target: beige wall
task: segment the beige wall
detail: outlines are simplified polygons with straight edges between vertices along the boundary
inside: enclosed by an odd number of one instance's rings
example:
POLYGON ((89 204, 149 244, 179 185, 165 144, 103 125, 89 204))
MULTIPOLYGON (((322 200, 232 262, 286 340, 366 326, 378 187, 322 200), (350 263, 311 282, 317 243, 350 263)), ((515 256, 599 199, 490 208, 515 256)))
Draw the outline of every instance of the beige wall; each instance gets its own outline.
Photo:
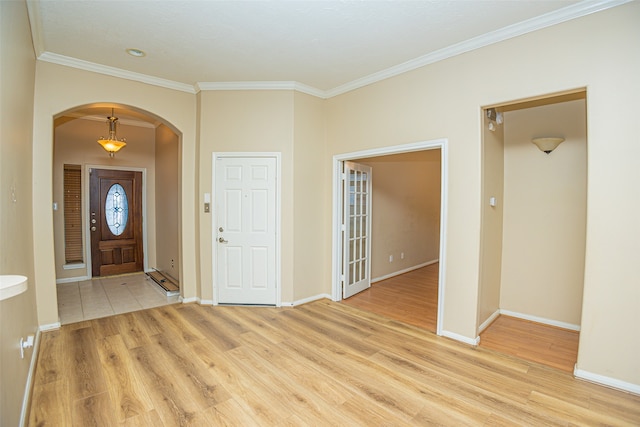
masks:
POLYGON ((295 250, 293 256, 293 294, 291 302, 298 301, 324 294, 330 296, 330 287, 326 287, 330 280, 330 269, 325 269, 321 260, 330 255, 330 249, 323 237, 330 232, 323 220, 323 206, 324 192, 328 192, 330 187, 323 185, 330 181, 330 168, 322 161, 326 151, 325 140, 326 118, 323 100, 305 94, 294 92, 293 190, 294 194, 293 231, 293 249, 304 248, 303 250, 295 250))
POLYGON ((156 213, 155 217, 156 221, 156 264, 149 264, 149 268, 155 268, 166 273, 176 279, 180 280, 179 235, 179 202, 180 198, 179 185, 180 166, 179 161, 179 138, 171 129, 164 125, 159 125, 155 132, 155 163, 156 213))
POLYGON ((58 210, 53 211, 56 279, 64 279, 88 276, 88 269, 77 269, 65 270, 64 214, 63 169, 65 164, 76 164, 82 166, 83 196, 83 220, 86 221, 86 209, 88 201, 86 195, 87 165, 108 167, 137 168, 146 169, 146 214, 144 219, 147 235, 147 258, 150 269, 156 265, 156 198, 155 161, 155 132, 153 128, 118 124, 118 137, 127 138, 127 145, 112 158, 104 150, 96 141, 98 137, 107 133, 106 116, 104 121, 86 120, 81 119, 68 121, 56 127, 54 133, 53 182, 53 201, 58 203, 58 210))
MULTIPOLYGON (((474 340, 478 326, 481 196, 481 107, 587 86, 589 143, 588 148, 588 183, 586 260, 578 369, 633 384, 640 384, 640 342, 629 338, 625 332, 640 321, 640 312, 637 308, 640 295, 636 271, 640 225, 635 214, 640 207, 640 194, 635 187, 640 180, 637 108, 637 95, 640 91, 640 51, 632 40, 640 40, 640 2, 631 3, 570 21, 445 60, 328 100, 328 161, 335 154, 446 137, 449 145, 446 270, 446 288, 443 325, 444 331, 474 340)), ((325 224, 331 224, 331 208, 325 207, 325 224)))
POLYGON ((200 228, 199 245, 201 288, 201 299, 206 300, 213 300, 212 256, 212 213, 205 213, 202 207, 204 202, 203 193, 212 193, 212 203, 215 199, 212 187, 212 154, 227 152, 281 152, 281 181, 279 187, 281 191, 281 244, 282 250, 281 271, 282 301, 293 301, 294 296, 293 273, 293 240, 294 236, 293 199, 293 127, 294 111, 293 107, 294 95, 293 91, 211 91, 200 93, 200 150, 198 167, 200 171, 198 201, 198 219, 200 228))
POLYGON ((482 180, 481 212, 482 218, 480 264, 480 279, 478 309, 478 328, 500 308, 503 227, 504 191, 504 125, 499 125, 494 121, 494 131, 489 129, 490 119, 483 113, 482 164, 482 180), (494 196, 496 201, 495 206, 490 206, 490 200, 494 196))
POLYGON ((362 159, 355 162, 372 166, 372 188, 371 279, 383 278, 429 262, 437 261, 439 257, 440 231, 440 150, 428 150, 424 151, 362 159), (392 254, 393 262, 388 261, 392 254))
MULTIPOLYGON (((53 201, 51 179, 53 175, 52 166, 53 118, 65 111, 96 103, 113 103, 128 106, 156 118, 166 124, 180 136, 181 170, 181 229, 182 247, 181 262, 183 279, 181 292, 185 298, 196 298, 195 262, 196 256, 194 243, 197 225, 195 221, 195 132, 196 100, 193 94, 166 89, 131 81, 79 70, 39 61, 36 66, 36 81, 34 101, 33 142, 33 198, 44 206, 51 206, 53 201)), ((33 223, 35 239, 34 244, 35 281, 39 321, 42 326, 58 323, 57 304, 55 286, 55 271, 53 229, 53 215, 51 209, 45 209, 33 223)))
MULTIPOLYGON (((633 2, 473 51, 326 100, 326 152, 320 162, 328 178, 333 155, 412 142, 448 138, 448 184, 446 246, 445 292, 443 330, 462 338, 475 339, 479 319, 480 235, 482 193, 481 107, 587 86, 589 141, 587 167, 587 242, 578 370, 640 386, 640 342, 629 338, 625 331, 640 323, 640 291, 636 277, 640 224, 637 220, 640 198, 636 185, 640 180, 637 108, 637 95, 640 91, 640 51, 632 41, 640 39, 640 3, 633 2)), ((11 132, 11 140, 29 140, 30 106, 24 101, 31 90, 32 52, 28 49, 26 16, 22 6, 2 1, 2 118, 3 180, 15 178, 19 191, 46 206, 52 206, 52 118, 65 110, 96 102, 112 102, 136 107, 160 117, 180 134, 181 174, 181 233, 183 296, 211 299, 211 216, 202 212, 202 193, 211 191, 211 151, 278 151, 282 153, 282 300, 293 301, 313 294, 317 285, 294 282, 294 253, 325 249, 318 263, 322 264, 324 291, 330 293, 331 244, 332 208, 330 180, 293 182, 301 176, 294 168, 294 159, 310 159, 316 148, 297 153, 295 133, 296 96, 290 91, 226 91, 202 93, 199 98, 191 94, 40 62, 36 66, 33 123, 33 147, 7 145, 4 132, 11 132), (311 224, 296 216, 296 185, 306 185, 322 199, 322 240, 313 232, 305 239, 296 239, 296 232, 311 224), (202 291, 198 294, 198 274, 202 275, 202 291), (4 58, 10 57, 11 69, 4 58)), ((29 259, 32 242, 18 248, 26 256, 15 264, 4 260, 7 240, 3 240, 2 271, 10 265, 28 273, 32 264, 40 325, 57 322, 53 228, 53 216, 49 208, 32 221, 30 200, 12 208, 2 201, 2 223, 12 242, 25 236, 14 231, 33 222, 26 235, 33 238, 33 265, 29 259), (5 225, 5 215, 15 209, 15 222, 5 225)), ((24 329, 29 329, 33 312, 28 301, 18 306, 24 329)), ((307 114, 318 106, 307 106, 307 114)))
POLYGON ((504 237, 502 259, 502 279, 500 308, 511 311, 575 325, 580 325, 584 276, 586 218, 587 174, 586 107, 584 99, 568 102, 514 111, 505 113, 504 237), (558 148, 548 155, 540 151, 530 140, 537 136, 562 136, 566 139, 558 148))
POLYGON ((32 176, 32 134, 35 63, 25 2, 4 2, 0 3, 0 232, 0 274, 5 275, 19 274, 28 277, 28 288, 26 292, 0 302, 0 426, 18 426, 22 403, 32 351, 27 349, 25 358, 21 360, 19 346, 20 338, 35 334, 38 323, 36 307, 36 292, 33 261, 33 233, 32 226, 33 210, 31 180, 32 176))

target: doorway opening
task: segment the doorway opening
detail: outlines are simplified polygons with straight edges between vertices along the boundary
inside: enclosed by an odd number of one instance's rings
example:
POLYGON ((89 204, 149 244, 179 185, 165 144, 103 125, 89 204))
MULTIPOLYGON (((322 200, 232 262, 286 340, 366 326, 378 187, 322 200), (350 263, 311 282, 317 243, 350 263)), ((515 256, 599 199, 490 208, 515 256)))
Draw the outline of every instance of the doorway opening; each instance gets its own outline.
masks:
POLYGON ((478 332, 481 346, 489 346, 524 358, 571 371, 576 361, 581 317, 586 239, 586 175, 587 161, 586 89, 582 88, 564 92, 482 108, 483 134, 480 278, 478 308, 478 332), (541 139, 560 141, 559 146, 537 147, 541 139))
POLYGON ((372 250, 369 265, 372 282, 381 282, 405 275, 413 274, 429 264, 433 274, 437 280, 437 311, 434 331, 442 335, 442 324, 445 290, 446 241, 447 153, 447 143, 446 139, 423 142, 363 151, 334 156, 333 201, 333 276, 332 300, 337 301, 343 300, 343 288, 346 278, 345 271, 348 260, 355 258, 344 253, 352 249, 344 244, 347 237, 346 232, 343 190, 344 168, 345 162, 351 162, 372 165, 372 221, 375 225, 370 238, 372 250), (415 189, 424 187, 424 182, 411 182, 405 178, 405 192, 407 196, 401 204, 408 218, 400 218, 389 212, 376 214, 376 206, 393 208, 398 204, 391 200, 387 204, 382 200, 376 201, 376 167, 383 177, 388 173, 393 176, 394 163, 400 160, 408 161, 425 155, 435 160, 438 166, 437 175, 437 206, 434 220, 431 224, 437 224, 435 230, 431 230, 433 241, 437 242, 431 254, 425 254, 425 250, 410 237, 404 239, 400 236, 395 243, 393 233, 384 235, 385 221, 391 230, 394 226, 410 227, 423 219, 416 204, 421 195, 416 192, 411 196, 411 188, 415 189))
MULTIPOLYGON (((54 210, 53 218, 55 271, 58 294, 58 311, 61 321, 78 318, 77 313, 62 312, 70 306, 80 308, 82 303, 89 302, 92 289, 99 291, 97 282, 115 276, 115 282, 106 287, 103 300, 112 302, 113 298, 138 302, 138 309, 162 303, 154 294, 157 287, 160 299, 166 300, 170 295, 144 274, 160 270, 178 283, 181 279, 180 220, 181 193, 180 134, 173 126, 149 112, 125 105, 106 103, 82 105, 60 113, 53 120, 54 131, 52 175, 54 210), (136 176, 122 182, 112 182, 103 189, 105 194, 99 196, 101 206, 110 194, 115 195, 128 194, 126 203, 121 199, 110 207, 123 211, 129 208, 126 224, 119 222, 126 218, 111 215, 118 220, 109 224, 100 224, 107 219, 103 208, 100 213, 91 209, 90 170, 101 170, 111 174, 120 171, 136 176), (119 120, 117 136, 127 138, 127 144, 112 157, 96 140, 109 131, 107 119, 114 111, 119 120), (92 254, 92 226, 105 232, 115 241, 103 243, 98 257, 92 254), (112 285, 116 290, 132 286, 131 294, 109 294, 107 287, 112 285), (148 283, 153 292, 138 292, 138 282, 148 283), (66 180, 71 184, 75 204, 67 194, 66 180), (70 209, 77 211, 68 222, 65 218, 70 209), (74 239, 69 252, 69 236, 74 239), (91 264, 96 260, 101 261, 99 267, 91 264), (141 280, 132 278, 141 274, 141 280), (62 301, 68 296, 69 302, 62 301)), ((129 308, 107 302, 115 313, 129 308)), ((173 292, 173 299, 180 298, 173 292)), ((86 306, 79 311, 88 311, 86 306)))

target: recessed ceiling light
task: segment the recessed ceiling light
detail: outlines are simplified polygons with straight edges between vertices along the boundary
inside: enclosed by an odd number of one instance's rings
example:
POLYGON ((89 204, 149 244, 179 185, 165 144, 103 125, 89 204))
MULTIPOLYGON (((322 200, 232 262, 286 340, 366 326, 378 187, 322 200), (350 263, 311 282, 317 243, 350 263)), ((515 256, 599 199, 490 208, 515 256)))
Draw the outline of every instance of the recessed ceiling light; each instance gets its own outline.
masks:
POLYGON ((147 54, 143 51, 138 49, 132 48, 128 48, 130 49, 126 49, 126 52, 131 55, 135 57, 143 57, 147 54))

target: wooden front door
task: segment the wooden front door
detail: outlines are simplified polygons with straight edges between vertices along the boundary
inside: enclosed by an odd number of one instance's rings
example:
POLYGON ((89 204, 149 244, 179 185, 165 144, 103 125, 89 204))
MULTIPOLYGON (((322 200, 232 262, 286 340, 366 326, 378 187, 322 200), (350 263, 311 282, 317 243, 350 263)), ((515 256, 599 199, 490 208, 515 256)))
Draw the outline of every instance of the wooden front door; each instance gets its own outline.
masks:
POLYGON ((92 169, 90 173, 90 223, 92 270, 92 276, 106 276, 134 272, 143 270, 142 211, 142 172, 101 169, 92 169))

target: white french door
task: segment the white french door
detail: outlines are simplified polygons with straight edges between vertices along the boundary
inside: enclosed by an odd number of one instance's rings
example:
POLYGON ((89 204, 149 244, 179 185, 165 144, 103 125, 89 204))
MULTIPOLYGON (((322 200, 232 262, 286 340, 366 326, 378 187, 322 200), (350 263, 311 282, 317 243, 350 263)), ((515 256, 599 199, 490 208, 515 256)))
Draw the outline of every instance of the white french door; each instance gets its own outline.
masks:
POLYGON ((343 285, 343 298, 347 298, 370 287, 371 283, 370 273, 371 269, 370 260, 371 236, 371 167, 351 162, 344 162, 343 213, 343 274, 344 278, 343 285))
POLYGON ((277 187, 277 157, 215 157, 215 208, 214 237, 216 270, 215 279, 218 303, 275 305, 277 301, 276 276, 277 187))

